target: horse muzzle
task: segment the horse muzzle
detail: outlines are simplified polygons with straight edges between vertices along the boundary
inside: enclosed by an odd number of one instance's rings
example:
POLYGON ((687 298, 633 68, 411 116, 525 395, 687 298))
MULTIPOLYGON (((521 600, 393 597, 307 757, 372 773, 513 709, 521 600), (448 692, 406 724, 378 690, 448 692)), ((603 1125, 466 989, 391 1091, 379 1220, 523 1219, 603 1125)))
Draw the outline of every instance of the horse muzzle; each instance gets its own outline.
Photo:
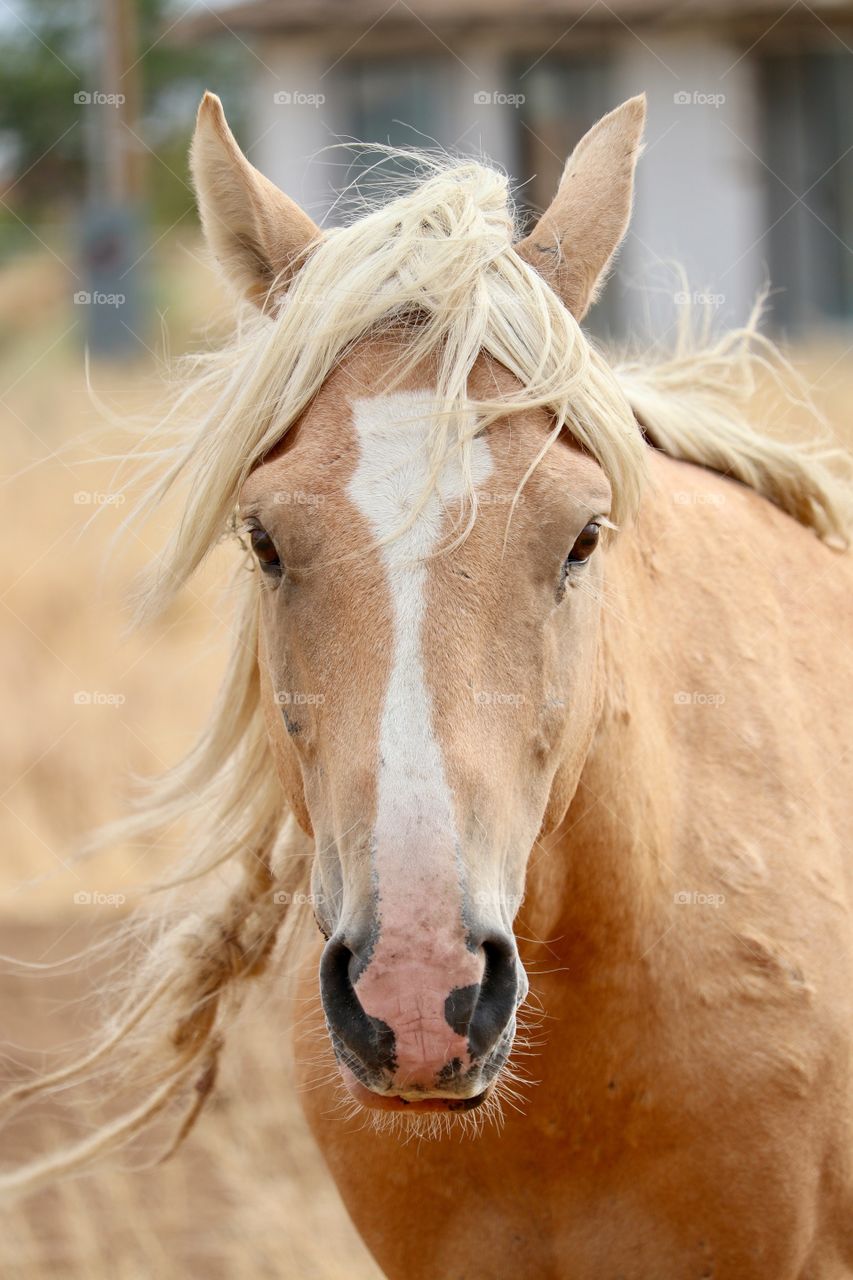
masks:
POLYGON ((409 941, 384 934, 381 947, 370 936, 354 941, 338 933, 324 948, 320 971, 321 996, 331 1040, 348 1089, 363 1105, 424 1110, 465 1110, 483 1101, 509 1054, 515 1032, 515 1012, 528 987, 512 936, 492 931, 463 949, 443 947, 440 938, 432 940, 427 954, 415 954, 409 941))

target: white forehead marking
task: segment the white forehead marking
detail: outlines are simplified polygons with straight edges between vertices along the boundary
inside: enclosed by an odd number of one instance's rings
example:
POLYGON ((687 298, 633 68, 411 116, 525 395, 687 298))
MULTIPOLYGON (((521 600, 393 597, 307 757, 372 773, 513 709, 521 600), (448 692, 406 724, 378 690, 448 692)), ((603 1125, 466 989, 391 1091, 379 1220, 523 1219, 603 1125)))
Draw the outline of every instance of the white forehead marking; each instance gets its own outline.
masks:
MULTIPOLYGON (((386 857, 398 863, 403 850, 437 853, 451 841, 451 852, 456 846, 452 801, 440 748, 434 733, 431 701, 425 682, 422 642, 429 555, 436 549, 442 530, 443 504, 460 499, 465 488, 458 454, 448 459, 431 494, 413 524, 401 534, 396 533, 426 489, 430 468, 427 441, 435 392, 424 390, 357 400, 352 405, 360 449, 359 461, 348 487, 349 496, 370 523, 378 539, 393 537, 381 550, 393 599, 394 651, 380 727, 378 793, 374 837, 380 885, 386 857)), ((471 443, 471 479, 480 486, 493 472, 491 453, 484 438, 471 443)), ((391 906, 383 889, 383 913, 391 906)), ((431 860, 423 859, 425 875, 431 860)))

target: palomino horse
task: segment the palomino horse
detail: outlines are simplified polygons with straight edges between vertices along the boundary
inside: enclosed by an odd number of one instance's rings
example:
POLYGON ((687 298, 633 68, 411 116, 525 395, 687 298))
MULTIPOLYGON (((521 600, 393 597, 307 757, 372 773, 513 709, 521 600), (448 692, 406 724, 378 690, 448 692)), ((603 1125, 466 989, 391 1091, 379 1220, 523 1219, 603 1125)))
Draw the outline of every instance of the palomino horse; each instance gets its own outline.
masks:
POLYGON ((751 329, 704 351, 612 369, 578 328, 627 227, 645 103, 634 98, 602 120, 574 151, 553 204, 528 237, 514 244, 504 179, 477 164, 437 165, 411 190, 353 223, 325 233, 245 161, 214 98, 206 95, 199 114, 192 164, 207 240, 227 277, 256 307, 234 344, 197 376, 211 403, 201 427, 171 453, 164 487, 187 480, 187 511, 151 592, 161 599, 194 570, 234 512, 254 557, 232 671, 211 731, 168 784, 156 820, 194 809, 208 866, 241 865, 227 900, 197 914, 156 949, 153 981, 71 1079, 120 1044, 139 1046, 139 1028, 159 1004, 173 1061, 145 1106, 69 1156, 69 1168, 133 1132, 201 1071, 200 1097, 209 1089, 227 1015, 223 995, 272 964, 275 935, 310 900, 323 937, 307 941, 299 1008, 321 1009, 337 1067, 317 1083, 313 1044, 297 1043, 305 1111, 354 1222, 390 1280, 606 1280, 829 1280, 853 1276, 853 1113, 851 1107, 850 783, 843 775, 851 687, 851 562, 820 539, 844 534, 843 496, 821 451, 773 442, 750 427, 744 406, 771 354, 751 329), (530 971, 542 1020, 526 1083, 513 1050, 530 971))

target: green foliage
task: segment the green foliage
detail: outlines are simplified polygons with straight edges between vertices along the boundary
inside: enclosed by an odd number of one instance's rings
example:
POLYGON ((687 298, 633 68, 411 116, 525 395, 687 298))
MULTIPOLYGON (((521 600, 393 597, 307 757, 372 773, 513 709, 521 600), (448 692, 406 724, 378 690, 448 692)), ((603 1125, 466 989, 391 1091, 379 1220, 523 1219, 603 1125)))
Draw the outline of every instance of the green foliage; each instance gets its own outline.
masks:
MULTIPOLYGON (((75 93, 104 89, 100 65, 102 42, 99 0, 16 0, 14 9, 5 12, 0 47, 0 151, 8 204, 18 213, 38 220, 82 203, 88 190, 87 157, 92 158, 92 111, 109 110, 75 102, 75 93)), ((140 145, 149 175, 144 187, 154 221, 170 223, 191 207, 192 198, 187 186, 186 150, 201 90, 209 86, 227 95, 231 103, 241 99, 248 54, 233 37, 179 40, 173 24, 183 5, 176 12, 170 0, 136 0, 141 107, 140 145)), ((9 214, 2 221, 15 225, 9 214)))

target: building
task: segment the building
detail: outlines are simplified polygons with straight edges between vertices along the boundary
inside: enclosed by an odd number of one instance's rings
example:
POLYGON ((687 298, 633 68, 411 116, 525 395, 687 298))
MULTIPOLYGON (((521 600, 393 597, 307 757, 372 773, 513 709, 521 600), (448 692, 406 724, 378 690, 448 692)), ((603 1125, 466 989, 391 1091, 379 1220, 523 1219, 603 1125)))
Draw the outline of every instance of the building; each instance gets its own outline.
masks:
POLYGON ((664 4, 640 0, 300 0, 244 0, 192 18, 193 36, 240 39, 251 51, 254 73, 246 142, 253 161, 320 221, 340 217, 337 195, 370 158, 330 147, 340 138, 372 143, 439 146, 492 157, 517 181, 519 199, 532 210, 543 208, 553 194, 566 156, 585 128, 623 99, 645 89, 649 102, 647 146, 639 171, 634 220, 614 278, 597 310, 596 327, 617 332, 641 329, 661 306, 671 313, 682 289, 670 267, 681 264, 694 291, 732 322, 742 320, 763 281, 774 285, 773 321, 787 331, 852 323, 853 312, 853 3, 751 0, 664 4))

